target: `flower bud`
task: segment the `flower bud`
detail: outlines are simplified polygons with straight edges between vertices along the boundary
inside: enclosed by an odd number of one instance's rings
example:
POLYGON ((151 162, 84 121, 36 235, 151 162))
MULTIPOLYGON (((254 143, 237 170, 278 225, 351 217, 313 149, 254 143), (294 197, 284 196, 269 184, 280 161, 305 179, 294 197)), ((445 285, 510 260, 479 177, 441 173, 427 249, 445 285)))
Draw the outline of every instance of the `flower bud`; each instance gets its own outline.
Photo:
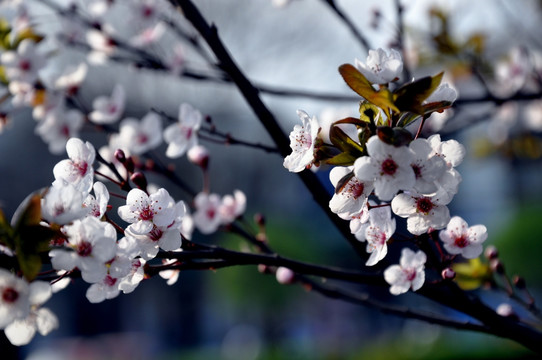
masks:
POLYGON ((131 175, 130 180, 139 188, 145 191, 146 191, 147 186, 148 184, 146 178, 144 174, 140 172, 136 172, 131 175))
POLYGON ((128 173, 133 173, 135 169, 135 166, 134 161, 132 157, 128 157, 123 164, 128 173))
POLYGON ((124 164, 126 160, 126 157, 124 151, 121 149, 117 149, 114 153, 114 158, 122 164, 124 164))
POLYGON ((511 305, 506 303, 502 303, 504 304, 500 304, 497 308, 496 311, 500 316, 512 318, 517 319, 518 317, 516 313, 514 311, 511 305))
POLYGON ((257 268, 259 273, 265 274, 269 274, 271 272, 268 265, 263 264, 259 264, 257 268))
POLYGON ((453 269, 449 268, 446 268, 442 270, 441 275, 443 279, 454 279, 456 275, 455 271, 453 269))
POLYGON ((524 278, 517 275, 516 274, 513 278, 513 282, 515 286, 519 289, 525 289, 526 287, 526 283, 524 278))
POLYGON ((205 147, 201 145, 198 145, 193 147, 187 152, 187 156, 190 161, 195 164, 199 166, 203 169, 206 169, 208 165, 209 159, 209 155, 208 151, 205 147))
POLYGON ((494 259, 490 261, 490 267, 492 271, 497 273, 498 274, 504 274, 505 272, 504 266, 501 261, 497 259, 494 259))
POLYGON ((485 249, 485 250, 484 254, 486 258, 490 260, 498 258, 498 251, 496 247, 491 245, 485 249))
POLYGON ((257 225, 261 226, 265 226, 265 219, 264 215, 260 213, 256 213, 254 216, 254 220, 257 225))
POLYGON ((278 267, 276 271, 276 277, 277 281, 281 284, 292 284, 294 281, 295 277, 295 273, 291 270, 285 267, 278 267))

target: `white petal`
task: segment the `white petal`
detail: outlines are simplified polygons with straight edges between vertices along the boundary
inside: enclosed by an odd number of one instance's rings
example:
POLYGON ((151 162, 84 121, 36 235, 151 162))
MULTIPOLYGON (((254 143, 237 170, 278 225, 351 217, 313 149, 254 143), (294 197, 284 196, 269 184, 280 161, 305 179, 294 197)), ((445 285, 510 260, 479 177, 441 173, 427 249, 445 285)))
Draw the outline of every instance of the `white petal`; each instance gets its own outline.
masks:
POLYGON ((16 320, 6 327, 4 330, 6 336, 11 343, 16 346, 26 345, 31 341, 34 336, 36 331, 36 327, 35 322, 30 319, 30 317, 23 320, 16 320))
POLYGON ((29 286, 29 298, 30 304, 35 305, 40 305, 44 303, 51 297, 52 293, 51 287, 49 283, 44 281, 33 281, 29 286))
POLYGON ((38 332, 42 335, 45 336, 53 330, 59 327, 58 319, 53 312, 46 308, 39 308, 36 313, 37 315, 36 324, 38 332))

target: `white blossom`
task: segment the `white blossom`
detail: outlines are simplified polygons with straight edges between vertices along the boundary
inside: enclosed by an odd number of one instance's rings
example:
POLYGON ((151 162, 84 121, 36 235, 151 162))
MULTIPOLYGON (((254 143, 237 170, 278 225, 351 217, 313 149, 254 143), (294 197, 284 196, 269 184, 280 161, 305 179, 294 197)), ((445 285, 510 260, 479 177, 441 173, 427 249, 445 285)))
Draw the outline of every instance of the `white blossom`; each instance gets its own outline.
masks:
POLYGON ((5 52, 0 55, 0 63, 3 65, 6 76, 11 81, 17 81, 30 84, 35 83, 38 79, 38 72, 46 65, 46 61, 45 57, 37 52, 35 47, 36 43, 29 39, 24 39, 18 46, 16 51, 9 51, 5 52))
POLYGON ((385 84, 398 79, 403 69, 403 64, 401 56, 399 52, 393 49, 392 48, 388 55, 385 50, 380 48, 376 50, 369 50, 369 54, 365 63, 355 58, 355 66, 365 77, 371 84, 385 84))
POLYGON ((412 141, 409 146, 414 155, 411 166, 415 173, 416 179, 413 189, 419 193, 428 195, 436 192, 438 189, 436 181, 442 177, 447 168, 446 163, 441 157, 435 155, 431 146, 428 140, 421 138, 419 138, 412 141))
POLYGON ((54 154, 60 154, 63 152, 68 140, 73 137, 78 137, 79 130, 82 128, 84 121, 83 115, 79 110, 71 109, 67 109, 63 106, 57 106, 54 111, 48 111, 44 119, 38 124, 35 131, 48 145, 50 152, 54 154))
POLYGON ((58 327, 58 320, 55 314, 46 308, 40 306, 49 299, 52 293, 50 283, 42 281, 33 281, 29 287, 29 297, 30 311, 26 317, 16 319, 5 328, 5 334, 9 341, 14 345, 19 346, 28 344, 32 340, 37 330, 43 337, 58 327))
POLYGON ((17 319, 21 319, 27 316, 30 311, 30 289, 27 282, 11 273, 7 270, 0 268, 0 329, 3 329, 12 322, 17 319))
POLYGON ((390 293, 394 295, 399 295, 405 293, 410 289, 415 291, 421 288, 425 280, 425 269, 426 255, 423 251, 419 250, 415 252, 408 248, 403 248, 401 253, 400 264, 388 267, 384 272, 384 278, 387 283, 391 285, 390 289, 390 293))
POLYGON ((93 111, 89 115, 89 119, 93 122, 99 124, 111 124, 117 122, 120 118, 124 110, 126 98, 125 92, 123 86, 118 83, 113 89, 111 96, 102 96, 96 97, 93 101, 93 111))
POLYGON ((168 146, 166 150, 166 156, 170 158, 176 158, 182 156, 185 152, 198 144, 198 139, 197 134, 202 122, 202 114, 188 103, 182 103, 179 108, 178 122, 170 125, 164 130, 164 139, 168 146))
POLYGON ((208 194, 204 192, 201 192, 195 196, 194 202, 196 210, 192 217, 195 225, 200 232, 204 234, 209 234, 215 232, 221 224, 221 217, 219 211, 221 204, 221 200, 218 194, 208 194))
POLYGON ((218 209, 222 224, 228 224, 233 222, 237 218, 243 214, 246 208, 246 197, 244 193, 239 190, 234 190, 233 195, 225 195, 222 199, 219 209, 218 209))
POLYGON ((68 95, 72 95, 77 93, 82 83, 85 79, 88 71, 88 65, 83 62, 76 66, 71 66, 64 70, 60 75, 54 82, 54 88, 58 90, 62 90, 68 95))
POLYGON ((487 228, 483 225, 476 225, 469 227, 466 221, 458 216, 453 216, 449 222, 446 229, 440 232, 439 236, 442 242, 444 247, 450 254, 454 255, 459 254, 468 259, 479 257, 483 250, 482 244, 487 238, 487 228))
MULTIPOLYGON (((329 206, 332 212, 348 217, 355 215, 360 213, 368 198, 374 188, 372 181, 362 181, 360 180, 352 174, 352 176, 346 183, 342 184, 341 189, 336 189, 332 198, 329 203, 329 206)), ((331 182, 335 188, 339 185, 339 181, 349 174, 353 171, 353 166, 347 167, 336 166, 331 170, 329 176, 331 182)))
POLYGON ((386 256, 387 252, 387 242, 395 232, 396 226, 396 222, 391 216, 391 210, 389 206, 371 208, 369 211, 369 222, 363 233, 363 239, 359 231, 356 235, 357 240, 367 240, 366 252, 371 254, 366 263, 367 266, 372 266, 376 264, 386 256))
POLYGON ((86 193, 90 192, 92 186, 94 173, 93 166, 95 158, 95 150, 92 144, 88 141, 83 144, 83 141, 77 138, 70 138, 66 144, 66 149, 69 159, 62 160, 54 166, 53 171, 56 180, 62 180, 70 184, 86 193))
POLYGON ((150 112, 141 119, 141 121, 133 118, 127 118, 121 121, 120 126, 120 130, 117 141, 121 145, 117 148, 121 148, 129 154, 140 155, 159 146, 162 142, 162 125, 160 117, 157 114, 150 112))
POLYGON ((142 234, 135 233, 129 226, 125 232, 127 238, 134 238, 140 250, 140 254, 143 259, 148 260, 153 259, 161 248, 166 251, 172 251, 180 249, 182 241, 181 230, 182 224, 186 210, 186 205, 181 201, 174 206, 174 217, 170 224, 160 226, 154 225, 149 232, 142 234))
POLYGON ((416 178, 414 171, 410 165, 414 161, 414 156, 412 150, 405 146, 396 147, 385 143, 378 138, 375 134, 367 142, 367 151, 370 156, 364 156, 357 159, 354 164, 354 174, 360 181, 374 181, 375 194, 381 201, 390 201, 399 190, 410 190, 414 186, 416 178))
POLYGON ((55 223, 61 225, 67 224, 77 219, 80 219, 86 215, 88 210, 83 207, 84 196, 87 196, 73 185, 61 180, 62 181, 55 181, 47 191, 41 202, 41 214, 43 219, 51 223, 55 223))
POLYGON ((87 216, 93 216, 99 219, 103 217, 106 211, 110 196, 108 191, 106 187, 103 183, 99 182, 95 182, 93 186, 94 195, 90 194, 87 196, 82 205, 87 208, 88 212, 87 216))
POLYGON ((451 199, 446 193, 439 192, 432 196, 427 196, 411 192, 404 192, 394 197, 391 203, 391 207, 393 212, 400 217, 407 218, 407 230, 414 235, 420 235, 426 232, 430 229, 442 229, 447 225, 450 219, 450 214, 447 205, 451 199))
POLYGON ((133 233, 142 235, 151 232, 155 226, 162 227, 172 224, 176 216, 175 203, 173 199, 166 190, 162 188, 150 195, 139 189, 135 188, 127 194, 126 205, 118 207, 118 214, 123 220, 132 224, 128 227, 133 233))
POLYGON ((53 249, 49 253, 53 267, 58 270, 71 270, 77 267, 81 272, 82 277, 86 282, 93 283, 102 280, 108 271, 106 263, 114 259, 116 251, 116 231, 112 225, 101 221, 94 217, 88 217, 76 221, 71 225, 64 227, 64 231, 68 239, 66 245, 68 249, 53 249))
POLYGON ((293 130, 289 136, 292 153, 284 158, 283 166, 291 172, 298 172, 302 171, 306 168, 311 167, 314 161, 314 158, 320 127, 317 119, 314 115, 311 119, 307 113, 301 110, 297 110, 297 113, 302 122, 302 125, 295 125, 293 130))

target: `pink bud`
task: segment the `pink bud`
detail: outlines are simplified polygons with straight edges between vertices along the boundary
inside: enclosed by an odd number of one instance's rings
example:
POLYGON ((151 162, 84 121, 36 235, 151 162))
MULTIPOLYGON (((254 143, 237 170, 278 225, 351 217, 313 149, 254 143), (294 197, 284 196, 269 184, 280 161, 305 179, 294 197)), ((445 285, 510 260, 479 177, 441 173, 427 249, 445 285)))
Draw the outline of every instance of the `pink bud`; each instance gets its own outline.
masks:
POLYGON ((454 279, 456 275, 455 271, 453 269, 449 268, 446 268, 442 270, 441 275, 443 279, 454 279))
POLYGON ((114 156, 120 163, 124 163, 126 161, 126 157, 124 151, 121 149, 117 149, 114 154, 114 156))
POLYGON ((287 268, 283 267, 279 267, 276 271, 276 277, 277 281, 281 284, 291 284, 294 282, 295 274, 293 271, 287 268))
POLYGON ((498 306, 496 310, 497 314, 504 317, 517 318, 517 314, 514 311, 511 305, 506 303, 503 303, 498 306))
POLYGON ((485 250, 484 254, 486 258, 490 260, 498 258, 498 252, 497 247, 489 245, 485 250))
POLYGON ((188 151, 187 156, 190 161, 204 169, 206 169, 208 165, 209 159, 209 155, 208 151, 205 147, 201 145, 198 145, 193 147, 188 151))
POLYGON ((140 172, 134 172, 130 178, 133 183, 139 188, 145 191, 146 191, 147 185, 148 185, 147 180, 144 174, 140 172))

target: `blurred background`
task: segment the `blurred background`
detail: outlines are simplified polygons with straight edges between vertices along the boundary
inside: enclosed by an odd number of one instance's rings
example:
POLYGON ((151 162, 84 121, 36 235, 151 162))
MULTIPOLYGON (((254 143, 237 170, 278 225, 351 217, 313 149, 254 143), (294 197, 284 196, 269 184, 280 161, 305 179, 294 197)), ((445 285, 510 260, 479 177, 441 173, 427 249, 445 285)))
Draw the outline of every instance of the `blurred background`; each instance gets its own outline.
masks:
MULTIPOLYGON (((46 337, 36 336, 30 344, 11 353, 31 359, 148 359, 414 359, 535 358, 517 344, 489 336, 452 330, 380 314, 373 310, 322 297, 300 287, 279 285, 273 277, 259 274, 255 266, 209 272, 183 272, 172 287, 158 277, 140 284, 134 293, 93 305, 84 298, 88 285, 77 280, 46 303, 59 317, 61 327, 46 337)), ((360 31, 373 49, 398 47, 398 2, 401 6, 406 64, 415 78, 445 71, 446 80, 458 90, 459 96, 455 108, 429 120, 427 131, 440 131, 444 139, 455 138, 467 147, 467 157, 458 169, 463 179, 449 212, 462 217, 471 225, 485 223, 490 234, 487 243, 497 246, 509 274, 521 274, 536 297, 542 285, 539 268, 542 179, 542 102, 533 95, 526 102, 521 95, 541 92, 542 59, 540 29, 542 3, 538 1, 446 1, 338 0, 336 4, 360 31), (489 90, 496 97, 515 101, 495 101, 487 96, 489 90)), ((263 99, 288 134, 298 122, 297 108, 324 119, 357 116, 358 101, 337 72, 338 65, 366 59, 367 50, 325 1, 292 0, 283 4, 270 0, 198 1, 194 3, 214 25, 239 66, 254 83, 277 89, 299 89, 316 93, 353 96, 343 101, 316 99, 309 96, 280 96, 262 92, 263 99)), ((239 188, 248 196, 246 219, 249 223, 258 212, 266 217, 270 244, 278 253, 301 260, 356 269, 361 263, 309 195, 298 177, 283 169, 281 156, 237 145, 227 145, 201 141, 211 151, 211 190, 222 195, 239 188)), ((233 85, 173 76, 116 64, 90 67, 79 96, 89 107, 96 95, 109 94, 116 83, 122 83, 127 91, 126 115, 140 118, 153 107, 176 117, 180 102, 188 102, 210 117, 217 129, 244 140, 274 145, 233 85)), ((52 167, 66 155, 50 155, 46 144, 33 133, 36 125, 29 110, 19 110, 0 135, 0 206, 9 218, 27 194, 53 182, 52 167)), ((177 173, 195 189, 201 189, 201 173, 183 157, 173 162, 177 173)), ((35 5, 37 29, 46 33, 58 31, 58 22, 49 9, 35 5)), ((221 232, 208 238, 196 232, 192 240, 240 249, 244 245, 239 239, 221 232)), ((55 60, 59 68, 80 62, 87 54, 68 50, 55 60)), ((186 44, 186 67, 208 71, 208 65, 186 44)), ((186 199, 186 194, 161 177, 151 177, 152 182, 165 187, 177 200, 186 199)), ((108 142, 102 133, 84 130, 79 137, 92 141, 97 149, 108 142)), ((509 300, 504 296, 492 296, 486 300, 494 306, 509 300)), ((389 301, 388 289, 380 289, 372 296, 389 301)), ((321 169, 317 175, 330 188, 327 169, 321 169)), ((167 37, 151 51, 168 51, 167 37)), ((420 301, 411 294, 399 299, 407 303, 420 301)), ((165 144, 155 151, 164 158, 165 144)), ((2 348, 10 345, 3 339, 2 348)))

